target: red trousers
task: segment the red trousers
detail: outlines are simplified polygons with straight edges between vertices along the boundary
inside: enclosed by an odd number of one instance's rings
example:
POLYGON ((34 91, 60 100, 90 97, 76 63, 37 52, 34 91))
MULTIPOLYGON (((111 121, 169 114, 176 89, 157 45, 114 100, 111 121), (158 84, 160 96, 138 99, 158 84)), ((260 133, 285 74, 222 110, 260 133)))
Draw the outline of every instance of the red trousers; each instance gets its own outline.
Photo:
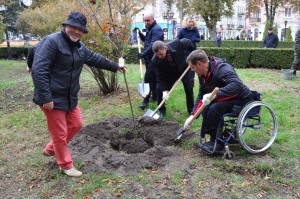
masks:
POLYGON ((77 105, 74 109, 69 111, 57 110, 54 109, 50 111, 45 109, 41 107, 42 110, 45 114, 47 121, 48 128, 51 139, 44 149, 44 151, 50 155, 55 155, 56 161, 60 168, 65 170, 73 168, 73 163, 71 155, 67 145, 68 143, 76 134, 82 127, 82 117, 79 105, 77 105))

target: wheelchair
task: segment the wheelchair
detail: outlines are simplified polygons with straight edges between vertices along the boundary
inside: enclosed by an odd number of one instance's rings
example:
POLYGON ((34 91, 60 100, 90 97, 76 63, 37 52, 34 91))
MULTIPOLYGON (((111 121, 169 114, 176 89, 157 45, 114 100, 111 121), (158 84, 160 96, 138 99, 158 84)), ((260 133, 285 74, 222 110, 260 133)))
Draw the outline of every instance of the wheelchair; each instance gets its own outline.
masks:
MULTIPOLYGON (((228 159, 234 159, 234 154, 229 148, 229 144, 240 144, 243 149, 248 152, 252 154, 258 154, 263 152, 267 150, 273 143, 277 135, 278 127, 278 122, 275 114, 272 108, 261 100, 261 94, 256 91, 252 91, 254 96, 254 100, 242 107, 238 106, 234 106, 231 112, 224 115, 218 127, 217 134, 214 146, 212 151, 205 151, 206 153, 211 154, 223 154, 223 158, 228 159), (217 149, 217 145, 225 147, 221 150, 217 149)), ((200 143, 203 143, 203 138, 201 138, 200 143)))

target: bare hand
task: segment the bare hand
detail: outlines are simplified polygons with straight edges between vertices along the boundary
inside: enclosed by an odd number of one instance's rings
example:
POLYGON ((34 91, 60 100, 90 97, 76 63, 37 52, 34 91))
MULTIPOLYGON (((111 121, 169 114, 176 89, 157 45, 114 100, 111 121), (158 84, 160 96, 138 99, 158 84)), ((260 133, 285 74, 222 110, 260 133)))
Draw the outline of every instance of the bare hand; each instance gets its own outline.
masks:
POLYGON ((119 72, 124 73, 126 72, 127 68, 126 66, 122 67, 119 67, 118 70, 119 72))
POLYGON ((54 106, 53 100, 52 102, 45 103, 43 104, 43 108, 50 111, 53 110, 54 106))
POLYGON ((32 70, 31 68, 27 67, 27 69, 26 69, 29 74, 31 74, 32 70))

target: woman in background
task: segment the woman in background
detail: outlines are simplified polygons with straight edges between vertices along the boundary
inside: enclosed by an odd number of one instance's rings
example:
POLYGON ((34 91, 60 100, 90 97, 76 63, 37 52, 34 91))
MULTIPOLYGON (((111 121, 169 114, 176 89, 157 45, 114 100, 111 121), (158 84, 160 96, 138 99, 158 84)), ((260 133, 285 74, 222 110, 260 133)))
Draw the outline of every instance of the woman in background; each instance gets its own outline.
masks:
POLYGON ((182 26, 178 33, 177 37, 179 40, 185 38, 190 39, 194 44, 196 48, 196 43, 200 42, 200 35, 198 29, 199 27, 197 23, 192 16, 190 16, 186 18, 182 21, 182 26))

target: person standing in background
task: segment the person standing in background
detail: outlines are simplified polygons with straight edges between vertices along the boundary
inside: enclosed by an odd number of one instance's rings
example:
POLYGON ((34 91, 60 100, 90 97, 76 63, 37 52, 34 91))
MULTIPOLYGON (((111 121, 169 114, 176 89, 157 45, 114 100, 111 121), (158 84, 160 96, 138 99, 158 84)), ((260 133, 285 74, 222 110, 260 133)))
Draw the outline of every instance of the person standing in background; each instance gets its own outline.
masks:
POLYGON ((196 49, 196 43, 199 43, 200 41, 200 35, 198 29, 199 27, 197 23, 192 16, 190 16, 188 17, 182 21, 182 26, 178 33, 177 37, 179 40, 185 38, 189 39, 190 40, 194 43, 196 49))
POLYGON ((277 35, 273 32, 273 28, 271 27, 268 28, 268 33, 265 38, 263 43, 263 47, 266 48, 276 48, 278 45, 279 40, 277 35))
POLYGON ((215 42, 217 47, 220 47, 221 45, 222 36, 221 38, 221 32, 218 32, 216 36, 215 42))
POLYGON ((157 97, 156 92, 156 77, 155 70, 153 64, 151 60, 154 54, 152 50, 152 46, 154 42, 159 40, 162 41, 164 40, 164 34, 162 29, 157 23, 154 18, 153 14, 149 13, 144 15, 143 18, 145 24, 146 30, 146 35, 145 35, 137 28, 139 32, 139 35, 141 39, 144 43, 144 48, 143 52, 138 54, 139 59, 143 58, 145 62, 146 67, 146 71, 144 81, 145 83, 149 83, 150 87, 150 91, 149 95, 145 97, 142 103, 142 104, 138 106, 143 110, 148 107, 150 99, 151 93, 152 95, 152 100, 155 101, 157 97))

